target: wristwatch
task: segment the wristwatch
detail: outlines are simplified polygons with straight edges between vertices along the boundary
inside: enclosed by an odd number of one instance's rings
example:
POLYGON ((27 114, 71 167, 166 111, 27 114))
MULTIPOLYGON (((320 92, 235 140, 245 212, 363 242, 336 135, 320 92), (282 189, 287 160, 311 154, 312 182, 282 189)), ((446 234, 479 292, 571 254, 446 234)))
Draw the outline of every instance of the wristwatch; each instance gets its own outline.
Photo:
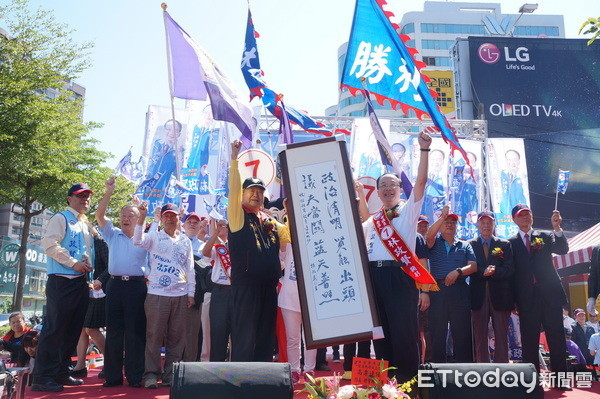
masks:
POLYGON ((462 268, 456 268, 455 270, 458 272, 459 276, 462 276, 463 272, 462 268))

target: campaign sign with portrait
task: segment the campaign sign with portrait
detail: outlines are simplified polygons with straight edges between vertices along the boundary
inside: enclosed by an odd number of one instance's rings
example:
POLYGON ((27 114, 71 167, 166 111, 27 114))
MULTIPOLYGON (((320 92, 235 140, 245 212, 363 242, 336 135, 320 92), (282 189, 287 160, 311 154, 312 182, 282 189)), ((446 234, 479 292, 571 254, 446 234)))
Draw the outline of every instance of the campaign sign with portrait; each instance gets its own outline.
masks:
POLYGON ((486 141, 487 156, 487 171, 493 211, 496 215, 496 235, 502 238, 507 238, 515 234, 518 229, 512 220, 511 210, 514 206, 521 203, 530 205, 528 183, 527 167, 523 139, 515 138, 493 138, 486 141))
POLYGON ((285 190, 288 200, 287 204, 302 315, 307 347, 312 348, 372 339, 374 331, 379 324, 369 274, 365 242, 359 215, 352 175, 345 142, 329 138, 288 145, 280 155, 285 190))

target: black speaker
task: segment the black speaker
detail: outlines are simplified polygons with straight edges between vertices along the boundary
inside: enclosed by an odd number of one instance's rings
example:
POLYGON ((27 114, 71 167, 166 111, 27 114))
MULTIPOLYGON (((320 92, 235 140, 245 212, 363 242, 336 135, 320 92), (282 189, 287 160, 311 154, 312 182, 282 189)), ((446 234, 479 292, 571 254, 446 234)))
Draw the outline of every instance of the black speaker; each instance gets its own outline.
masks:
POLYGON ((253 399, 259 398, 278 399, 293 399, 293 387, 290 364, 286 363, 244 362, 181 362, 174 364, 173 376, 170 398, 175 399, 253 399))
POLYGON ((526 399, 543 399, 544 395, 543 389, 539 384, 539 378, 534 365, 529 363, 450 363, 446 364, 434 363, 420 365, 418 375, 418 385, 422 399, 482 399, 526 399))

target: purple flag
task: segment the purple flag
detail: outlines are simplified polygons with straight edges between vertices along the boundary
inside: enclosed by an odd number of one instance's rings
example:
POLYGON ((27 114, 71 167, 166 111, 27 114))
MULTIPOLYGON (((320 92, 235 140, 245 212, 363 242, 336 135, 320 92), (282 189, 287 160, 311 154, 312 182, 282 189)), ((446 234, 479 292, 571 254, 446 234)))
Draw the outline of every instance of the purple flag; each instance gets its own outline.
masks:
POLYGON ((229 122, 235 125, 242 133, 241 140, 246 148, 251 147, 252 134, 257 122, 252 118, 252 112, 247 102, 243 101, 230 80, 206 52, 200 48, 186 32, 171 18, 167 11, 164 11, 164 17, 171 74, 171 92, 172 96, 184 99, 206 99, 206 93, 210 98, 211 106, 214 119, 229 122), (183 85, 189 86, 194 89, 182 88, 183 85))

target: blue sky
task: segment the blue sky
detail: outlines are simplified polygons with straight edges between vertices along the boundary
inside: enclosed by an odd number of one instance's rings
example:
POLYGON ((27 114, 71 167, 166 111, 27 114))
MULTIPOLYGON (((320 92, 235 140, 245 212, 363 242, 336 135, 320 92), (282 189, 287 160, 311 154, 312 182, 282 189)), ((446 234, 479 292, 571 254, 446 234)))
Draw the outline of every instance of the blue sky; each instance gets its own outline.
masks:
MULTIPOLYGON (((57 20, 76 30, 73 37, 77 42, 92 41, 96 44, 91 55, 93 65, 76 81, 86 87, 85 120, 104 123, 103 127, 94 131, 93 135, 100 141, 100 149, 111 152, 116 158, 121 158, 132 145, 134 158, 141 154, 145 124, 145 115, 148 105, 169 105, 169 101, 164 26, 160 1, 128 0, 99 2, 86 0, 31 0, 31 4, 53 11, 57 20)), ((261 36, 258 40, 261 63, 267 83, 277 92, 285 94, 286 102, 316 115, 323 115, 326 107, 336 104, 338 96, 337 48, 348 39, 354 7, 353 0, 256 0, 251 3, 255 27, 261 36)), ((208 52, 236 84, 242 94, 248 93, 239 68, 244 42, 247 7, 247 0, 168 0, 170 15, 208 52)), ((538 14, 565 14, 566 37, 575 38, 580 25, 588 17, 600 15, 600 0, 578 0, 567 3, 563 0, 535 0, 539 3, 538 14)), ((422 11, 422 1, 387 0, 398 15, 411 11, 422 11)), ((502 13, 516 13, 524 1, 502 0, 502 13)), ((118 160, 107 160, 107 166, 113 167, 118 160)))

